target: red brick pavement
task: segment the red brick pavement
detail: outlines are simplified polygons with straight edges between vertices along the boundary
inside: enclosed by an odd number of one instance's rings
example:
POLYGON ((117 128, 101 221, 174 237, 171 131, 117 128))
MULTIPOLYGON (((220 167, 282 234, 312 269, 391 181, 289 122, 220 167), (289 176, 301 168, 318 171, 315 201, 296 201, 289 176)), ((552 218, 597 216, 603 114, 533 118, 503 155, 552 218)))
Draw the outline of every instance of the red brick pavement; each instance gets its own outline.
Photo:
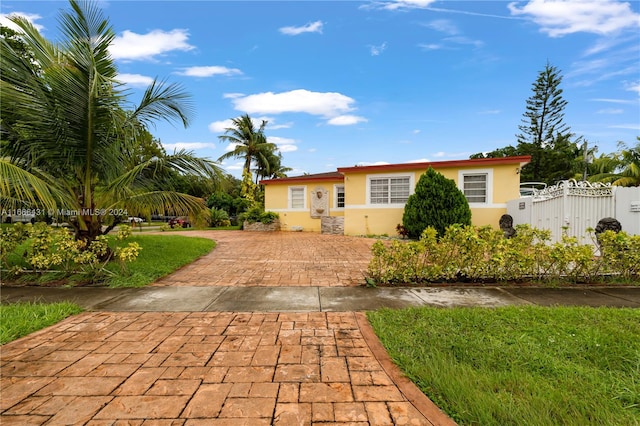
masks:
POLYGON ((352 286, 364 284, 364 274, 371 258, 371 247, 375 239, 344 236, 324 235, 316 233, 295 232, 199 231, 186 231, 183 235, 211 238, 217 241, 217 247, 210 253, 153 284, 157 286, 352 286))
POLYGON ((81 314, 3 346, 0 367, 1 378, 0 421, 1 425, 59 425, 82 424, 90 426, 115 425, 305 425, 323 424, 378 425, 454 424, 406 379, 401 377, 373 334, 363 314, 322 312, 306 313, 123 313, 95 312, 81 314))

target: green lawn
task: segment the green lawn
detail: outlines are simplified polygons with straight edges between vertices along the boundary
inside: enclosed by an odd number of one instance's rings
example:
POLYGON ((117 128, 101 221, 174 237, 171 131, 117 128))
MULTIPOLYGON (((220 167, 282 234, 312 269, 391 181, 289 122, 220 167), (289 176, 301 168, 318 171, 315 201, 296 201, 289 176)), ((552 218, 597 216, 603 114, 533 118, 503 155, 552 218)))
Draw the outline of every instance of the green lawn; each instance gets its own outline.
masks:
MULTIPOLYGON (((137 242, 141 247, 138 258, 134 261, 126 264, 126 270, 122 271, 119 262, 111 261, 106 267, 107 273, 99 276, 100 284, 115 287, 137 287, 144 286, 192 262, 198 258, 210 252, 215 246, 215 241, 207 238, 191 237, 176 235, 152 235, 134 232, 128 239, 121 242, 112 237, 110 245, 120 245, 125 246, 131 242, 137 242)), ((94 273, 89 277, 82 273, 68 275, 63 272, 52 271, 39 274, 27 273, 15 278, 16 282, 23 284, 44 285, 81 285, 96 277, 94 273)), ((9 265, 19 265, 26 269, 31 268, 22 255, 29 246, 28 242, 18 247, 9 257, 9 265)))
POLYGON ((554 307, 510 307, 493 309, 473 308, 442 309, 425 307, 402 310, 385 309, 368 313, 368 318, 392 358, 413 382, 441 408, 461 425, 640 425, 640 309, 554 307))
POLYGON ((11 341, 56 323, 67 317, 81 312, 83 310, 77 305, 66 302, 48 304, 36 303, 21 303, 6 305, 0 305, 0 344, 4 344, 11 341))
POLYGON ((107 268, 118 275, 109 278, 108 283, 110 287, 139 287, 144 286, 160 278, 173 272, 181 267, 194 261, 199 257, 208 253, 215 247, 215 241, 206 238, 188 237, 176 235, 142 235, 133 233, 131 237, 121 243, 125 245, 131 242, 137 242, 142 248, 137 259, 131 263, 127 264, 128 274, 121 274, 119 266, 115 264, 110 264, 107 268))

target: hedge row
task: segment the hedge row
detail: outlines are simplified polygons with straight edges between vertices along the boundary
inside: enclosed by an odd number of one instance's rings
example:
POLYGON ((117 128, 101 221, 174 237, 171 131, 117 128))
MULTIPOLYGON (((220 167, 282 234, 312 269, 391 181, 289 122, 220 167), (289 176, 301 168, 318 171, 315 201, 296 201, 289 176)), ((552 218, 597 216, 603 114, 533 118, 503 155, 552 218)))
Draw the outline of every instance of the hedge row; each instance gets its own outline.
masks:
POLYGON ((623 232, 617 233, 607 231, 599 235, 597 244, 580 244, 576 238, 564 236, 560 242, 550 244, 550 231, 534 229, 526 225, 518 225, 514 238, 505 238, 502 232, 488 227, 477 227, 464 225, 453 225, 448 227, 444 236, 438 239, 436 230, 428 227, 417 241, 378 241, 372 246, 373 258, 368 267, 366 280, 369 285, 388 284, 415 284, 441 282, 521 282, 526 281, 568 283, 640 282, 640 235, 631 236, 623 232))

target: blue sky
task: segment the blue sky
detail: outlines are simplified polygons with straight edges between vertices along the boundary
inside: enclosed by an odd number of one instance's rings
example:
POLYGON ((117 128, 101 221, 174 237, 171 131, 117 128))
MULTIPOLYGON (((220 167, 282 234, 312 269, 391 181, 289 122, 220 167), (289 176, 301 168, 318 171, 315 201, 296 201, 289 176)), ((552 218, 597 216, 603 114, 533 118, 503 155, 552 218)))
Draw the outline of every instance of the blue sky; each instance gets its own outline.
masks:
MULTIPOLYGON (((182 84, 193 97, 196 113, 189 128, 161 123, 151 130, 170 153, 176 148, 186 148, 214 160, 231 148, 218 139, 231 118, 247 113, 255 119, 267 119, 266 135, 281 148, 285 165, 295 170, 288 175, 323 172, 356 165, 463 159, 471 154, 516 144, 515 137, 534 81, 547 62, 561 70, 563 96, 568 102, 564 119, 576 136, 583 136, 602 153, 615 152, 617 141, 634 144, 640 132, 640 2, 604 0, 465 1, 404 0, 373 2, 329 1, 99 1, 118 37, 110 50, 118 65, 119 79, 130 86, 130 99, 133 103, 154 76, 182 84)), ((67 2, 2 0, 2 24, 5 16, 14 12, 27 16, 48 39, 58 39, 58 11, 69 7, 67 2)), ((226 161, 222 165, 227 172, 239 176, 243 161, 226 161)))

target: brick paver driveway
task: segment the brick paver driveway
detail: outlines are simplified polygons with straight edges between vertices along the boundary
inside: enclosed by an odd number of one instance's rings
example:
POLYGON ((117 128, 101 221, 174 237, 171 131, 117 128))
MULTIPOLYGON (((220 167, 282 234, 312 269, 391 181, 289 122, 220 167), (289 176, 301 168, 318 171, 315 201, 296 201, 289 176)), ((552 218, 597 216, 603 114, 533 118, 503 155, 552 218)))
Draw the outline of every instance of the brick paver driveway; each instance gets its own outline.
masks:
MULTIPOLYGON (((355 425, 453 425, 409 380, 399 374, 362 313, 346 312, 277 313, 247 312, 86 312, 2 346, 0 364, 0 424, 5 425, 168 425, 284 425, 346 424, 355 425)), ((230 231, 192 231, 186 235, 211 237, 219 243, 214 251, 153 285, 172 286, 346 286, 361 284, 370 258, 371 239, 302 233, 257 233, 230 231)))
POLYGON ((364 275, 371 257, 371 248, 375 239, 301 232, 190 231, 181 234, 189 236, 197 236, 215 239, 218 243, 214 250, 191 264, 153 284, 159 286, 346 286, 363 285, 364 275))

